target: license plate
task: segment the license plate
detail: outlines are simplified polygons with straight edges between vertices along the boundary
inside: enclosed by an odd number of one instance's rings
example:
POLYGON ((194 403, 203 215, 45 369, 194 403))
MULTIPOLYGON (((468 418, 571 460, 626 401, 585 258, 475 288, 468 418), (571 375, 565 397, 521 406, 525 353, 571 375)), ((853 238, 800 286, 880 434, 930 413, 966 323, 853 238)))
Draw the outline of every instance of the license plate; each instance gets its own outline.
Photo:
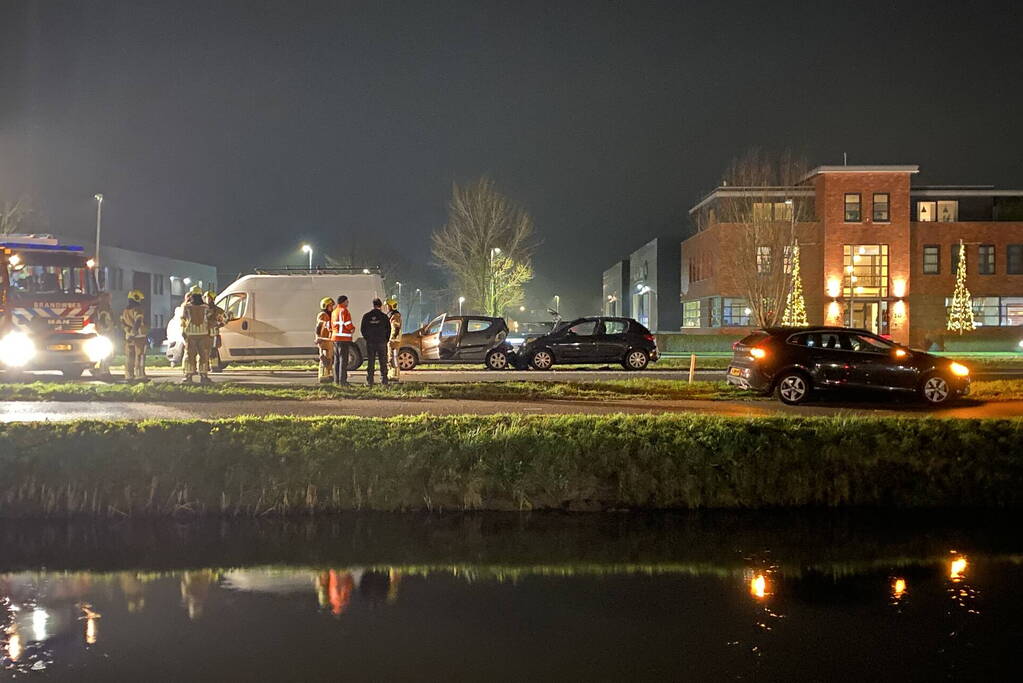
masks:
POLYGON ((733 376, 741 376, 742 373, 740 368, 735 367, 731 367, 730 369, 729 367, 729 374, 733 376))
POLYGON ((68 344, 56 344, 54 345, 50 345, 46 348, 51 351, 72 351, 72 345, 68 344))

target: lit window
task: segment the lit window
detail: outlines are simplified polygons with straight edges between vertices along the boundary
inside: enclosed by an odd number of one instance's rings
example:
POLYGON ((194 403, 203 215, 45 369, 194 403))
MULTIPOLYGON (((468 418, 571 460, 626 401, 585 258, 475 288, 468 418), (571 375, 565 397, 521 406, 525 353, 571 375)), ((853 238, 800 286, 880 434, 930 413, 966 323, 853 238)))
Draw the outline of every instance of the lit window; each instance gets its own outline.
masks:
POLYGON ((1009 326, 1018 326, 1023 325, 1023 297, 1001 297, 1002 325, 1009 326))
POLYGON ((950 200, 948 201, 937 201, 937 207, 936 220, 939 222, 956 222, 958 219, 958 201, 954 200, 950 200))
MULTIPOLYGON (((1001 322, 1001 303, 999 297, 973 297, 971 302, 974 316, 976 326, 999 326, 1001 322)), ((952 304, 952 299, 949 297, 945 299, 946 315, 952 304)))
POLYGON ((685 328, 697 328, 701 327, 701 300, 695 300, 693 301, 687 301, 683 303, 683 317, 682 326, 685 328))
POLYGON ((845 222, 861 222, 861 197, 859 193, 846 193, 844 199, 845 213, 844 211, 845 222))
POLYGON ((725 298, 723 301, 723 325, 726 327, 741 327, 750 325, 750 317, 751 311, 746 300, 742 298, 725 298))
POLYGON ((890 220, 889 197, 889 193, 873 193, 872 216, 874 222, 887 222, 890 220))
POLYGON ((845 297, 866 298, 886 298, 888 294, 888 245, 843 245, 843 288, 845 297))
POLYGON ((758 246, 756 255, 757 261, 757 272, 760 274, 764 274, 769 273, 772 267, 772 250, 771 246, 758 246))
POLYGON ((940 245, 925 245, 923 248, 923 274, 940 274, 940 245))
POLYGON ((936 202, 932 201, 920 201, 917 206, 918 210, 917 218, 918 222, 931 222, 935 221, 936 209, 936 202))

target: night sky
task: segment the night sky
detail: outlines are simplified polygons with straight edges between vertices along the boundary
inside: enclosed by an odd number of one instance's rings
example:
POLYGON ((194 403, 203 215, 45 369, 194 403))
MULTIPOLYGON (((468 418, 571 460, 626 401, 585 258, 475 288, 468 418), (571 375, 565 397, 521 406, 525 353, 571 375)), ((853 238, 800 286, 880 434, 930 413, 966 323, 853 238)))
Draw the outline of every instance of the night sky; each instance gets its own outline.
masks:
POLYGON ((947 2, 575 2, 403 2, 191 2, 3 0, 0 4, 0 200, 29 193, 49 231, 92 238, 95 192, 104 192, 104 232, 112 244, 217 264, 225 272, 305 260, 298 248, 303 239, 335 251, 380 240, 409 261, 405 286, 437 288, 445 281, 428 263, 429 234, 444 221, 451 183, 487 174, 534 215, 541 241, 529 303, 540 305, 557 292, 567 312, 591 313, 599 306, 601 270, 657 234, 681 239, 690 229, 685 211, 716 182, 730 159, 752 146, 796 150, 814 163, 851 163, 920 163, 920 182, 1023 186, 1023 13, 1019 3, 947 2))

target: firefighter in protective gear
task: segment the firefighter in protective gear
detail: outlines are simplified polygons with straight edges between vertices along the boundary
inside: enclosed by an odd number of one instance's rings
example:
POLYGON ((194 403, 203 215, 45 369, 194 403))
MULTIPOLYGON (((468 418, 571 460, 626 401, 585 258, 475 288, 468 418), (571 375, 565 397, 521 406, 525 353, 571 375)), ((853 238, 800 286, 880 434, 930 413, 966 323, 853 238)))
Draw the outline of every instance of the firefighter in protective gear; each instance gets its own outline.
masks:
POLYGON ((335 306, 334 299, 325 296, 320 302, 321 308, 317 316, 315 329, 316 343, 319 350, 319 383, 330 383, 333 379, 333 349, 331 315, 335 306))
POLYGON ((140 290, 136 289, 129 292, 127 305, 120 318, 121 326, 124 334, 125 362, 125 377, 127 381, 148 381, 145 371, 145 358, 148 341, 147 336, 149 331, 143 306, 144 295, 140 290))
POLYGON ((194 376, 198 372, 202 384, 210 384, 209 373, 209 361, 212 338, 210 334, 210 310, 203 301, 203 294, 201 288, 197 286, 190 291, 188 303, 182 306, 181 321, 182 334, 185 340, 184 374, 183 383, 192 383, 194 376))
POLYGON ((226 322, 226 312, 215 304, 216 293, 211 290, 205 293, 204 297, 204 301, 209 310, 211 343, 210 358, 211 369, 215 369, 219 372, 221 365, 219 351, 221 344, 220 330, 226 322))
POLYGON ((333 380, 336 385, 347 385, 348 363, 354 347, 354 337, 355 327, 348 309, 349 301, 347 295, 340 295, 337 299, 337 304, 331 315, 332 329, 332 339, 334 347, 333 380))
MULTIPOLYGON (((110 337, 114 329, 114 322, 111 310, 111 296, 110 292, 101 292, 98 298, 98 302, 95 326, 97 334, 103 336, 110 337)), ((110 368, 110 357, 108 356, 98 362, 94 373, 97 377, 108 379, 111 377, 110 368)))
POLYGON ((390 336, 388 344, 390 359, 390 363, 394 371, 393 379, 400 381, 400 369, 398 366, 397 359, 401 343, 402 327, 403 323, 401 314, 398 308, 398 302, 396 298, 391 297, 386 300, 386 304, 388 308, 388 315, 390 323, 390 336))

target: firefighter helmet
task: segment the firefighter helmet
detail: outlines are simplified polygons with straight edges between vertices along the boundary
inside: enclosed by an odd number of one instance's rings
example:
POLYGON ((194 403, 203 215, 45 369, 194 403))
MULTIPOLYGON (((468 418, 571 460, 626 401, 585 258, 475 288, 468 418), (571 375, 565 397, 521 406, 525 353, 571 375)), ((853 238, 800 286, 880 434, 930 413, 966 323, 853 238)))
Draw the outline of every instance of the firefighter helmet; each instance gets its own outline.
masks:
POLYGON ((196 285, 191 288, 191 289, 189 293, 192 295, 202 295, 203 291, 201 287, 197 285, 196 285))
POLYGON ((132 301, 139 302, 143 301, 145 297, 143 292, 138 289, 133 289, 128 293, 127 298, 132 301))
POLYGON ((385 302, 388 307, 392 309, 396 309, 398 305, 397 299, 393 297, 388 297, 385 302))
POLYGON ((321 309, 325 309, 329 306, 334 304, 334 300, 330 297, 324 297, 320 303, 321 309))
POLYGON ((205 292, 205 296, 210 298, 214 298, 215 300, 216 294, 213 290, 209 290, 205 292))

